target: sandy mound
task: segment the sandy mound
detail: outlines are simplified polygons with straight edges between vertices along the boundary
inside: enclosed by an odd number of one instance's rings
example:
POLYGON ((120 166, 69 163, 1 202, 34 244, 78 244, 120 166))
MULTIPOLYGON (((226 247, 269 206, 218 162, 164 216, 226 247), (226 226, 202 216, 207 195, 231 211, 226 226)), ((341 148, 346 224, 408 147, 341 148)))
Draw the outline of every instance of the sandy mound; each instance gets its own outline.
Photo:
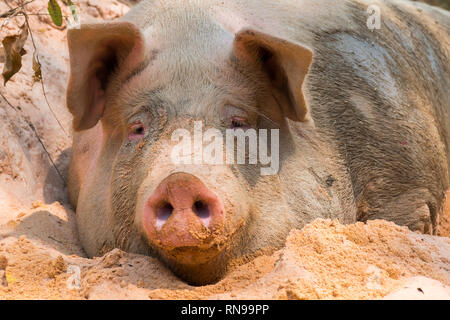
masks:
MULTIPOLYGON (((22 71, 17 74, 0 90, 9 102, 0 97, 0 299, 32 298, 81 299, 119 298, 142 299, 190 298, 195 299, 318 299, 329 298, 338 299, 383 298, 450 298, 450 239, 417 234, 389 222, 377 221, 344 226, 335 221, 318 220, 301 230, 292 230, 284 248, 272 254, 263 255, 248 263, 235 266, 225 278, 216 284, 202 287, 192 287, 179 280, 157 260, 150 257, 130 254, 115 250, 102 257, 87 260, 78 242, 73 210, 68 206, 64 180, 71 143, 71 118, 65 107, 64 101, 68 67, 66 43, 66 29, 53 27, 47 16, 29 16, 39 54, 47 96, 55 118, 44 98, 40 84, 33 81, 31 63, 33 48, 29 39, 25 47, 28 53, 24 58, 22 71)), ((127 7, 113 0, 80 0, 79 5, 81 19, 111 20, 127 12, 127 7)), ((0 32, 1 37, 17 33, 17 22, 22 23, 24 18, 17 17, 6 21, 0 32)), ((450 236, 450 198, 446 214, 442 218, 441 236, 450 236)), ((37 0, 26 7, 33 13, 45 13, 47 1, 37 0)), ((0 13, 9 10, 8 6, 1 2, 0 13)), ((7 1, 14 8, 14 1, 7 1)))
POLYGON ((236 267, 222 280, 216 284, 200 287, 192 287, 179 280, 156 259, 150 257, 125 253, 117 249, 100 258, 86 259, 78 245, 73 220, 73 212, 57 203, 50 205, 36 204, 34 208, 1 228, 0 236, 0 269, 3 273, 3 283, 0 287, 0 299, 30 298, 87 299, 291 299, 369 299, 381 298, 391 293, 390 298, 450 298, 450 239, 413 233, 406 228, 384 221, 373 221, 344 226, 335 221, 317 220, 301 230, 293 230, 287 240, 284 248, 270 255, 263 255, 248 263, 236 267))

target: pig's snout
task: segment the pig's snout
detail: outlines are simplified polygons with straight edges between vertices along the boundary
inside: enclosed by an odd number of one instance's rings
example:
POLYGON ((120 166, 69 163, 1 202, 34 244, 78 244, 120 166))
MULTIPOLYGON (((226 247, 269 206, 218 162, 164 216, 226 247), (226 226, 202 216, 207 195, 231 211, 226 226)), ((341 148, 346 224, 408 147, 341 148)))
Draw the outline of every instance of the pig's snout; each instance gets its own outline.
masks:
POLYGON ((214 238, 222 233, 224 220, 224 209, 221 200, 207 187, 203 183, 200 179, 190 174, 184 173, 175 173, 164 179, 152 193, 145 205, 144 209, 143 220, 144 228, 149 239, 159 247, 170 249, 184 247, 195 247, 199 249, 205 249, 211 247, 217 239, 214 238))

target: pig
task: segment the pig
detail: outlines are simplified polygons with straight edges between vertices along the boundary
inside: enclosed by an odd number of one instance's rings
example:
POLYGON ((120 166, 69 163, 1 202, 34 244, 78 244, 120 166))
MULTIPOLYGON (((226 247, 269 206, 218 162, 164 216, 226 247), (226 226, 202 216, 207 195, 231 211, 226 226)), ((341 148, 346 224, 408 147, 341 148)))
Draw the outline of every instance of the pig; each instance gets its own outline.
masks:
POLYGON ((99 256, 115 248, 158 258, 179 277, 194 286, 219 281, 232 265, 248 261, 258 255, 282 247, 289 232, 318 218, 335 219, 345 224, 372 219, 385 219, 419 232, 436 234, 445 194, 449 187, 450 135, 450 12, 420 3, 389 0, 226 0, 143 0, 118 20, 101 23, 85 23, 79 29, 69 29, 70 76, 67 92, 67 106, 73 117, 73 143, 68 182, 69 198, 75 208, 80 240, 88 256, 99 256), (173 131, 183 129, 191 133, 199 120, 205 129, 214 128, 220 132, 256 129, 278 130, 279 169, 275 174, 261 175, 261 164, 238 163, 210 164, 175 163, 171 155, 174 147, 173 131))

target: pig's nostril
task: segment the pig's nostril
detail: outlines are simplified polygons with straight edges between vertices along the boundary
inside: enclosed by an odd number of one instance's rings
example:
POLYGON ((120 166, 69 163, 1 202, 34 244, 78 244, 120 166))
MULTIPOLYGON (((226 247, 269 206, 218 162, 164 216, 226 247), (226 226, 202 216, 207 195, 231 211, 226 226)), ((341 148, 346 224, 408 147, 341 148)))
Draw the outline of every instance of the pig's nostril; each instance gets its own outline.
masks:
POLYGON ((210 209, 208 205, 203 201, 196 201, 193 206, 193 210, 197 215, 202 220, 210 218, 210 209))
POLYGON ((167 220, 170 216, 172 213, 174 208, 173 207, 170 203, 166 202, 159 206, 159 207, 157 210, 157 218, 163 220, 167 220))
POLYGON ((172 205, 170 203, 166 202, 165 202, 158 206, 158 207, 156 211, 156 217, 157 219, 156 224, 157 228, 160 228, 168 220, 172 213, 174 209, 172 205))

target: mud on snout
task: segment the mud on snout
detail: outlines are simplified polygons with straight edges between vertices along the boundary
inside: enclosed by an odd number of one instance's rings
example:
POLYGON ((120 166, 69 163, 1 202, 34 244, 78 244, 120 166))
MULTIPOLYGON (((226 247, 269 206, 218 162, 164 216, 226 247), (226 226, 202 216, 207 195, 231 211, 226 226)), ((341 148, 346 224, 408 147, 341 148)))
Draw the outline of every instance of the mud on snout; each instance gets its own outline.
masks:
POLYGON ((168 266, 177 275, 189 283, 199 285, 217 281, 225 272, 229 261, 239 248, 248 218, 248 203, 245 199, 246 191, 244 185, 228 166, 206 165, 175 165, 170 160, 170 141, 166 147, 158 146, 159 154, 155 160, 159 164, 157 169, 151 170, 138 191, 135 223, 144 236, 150 246, 168 266))

